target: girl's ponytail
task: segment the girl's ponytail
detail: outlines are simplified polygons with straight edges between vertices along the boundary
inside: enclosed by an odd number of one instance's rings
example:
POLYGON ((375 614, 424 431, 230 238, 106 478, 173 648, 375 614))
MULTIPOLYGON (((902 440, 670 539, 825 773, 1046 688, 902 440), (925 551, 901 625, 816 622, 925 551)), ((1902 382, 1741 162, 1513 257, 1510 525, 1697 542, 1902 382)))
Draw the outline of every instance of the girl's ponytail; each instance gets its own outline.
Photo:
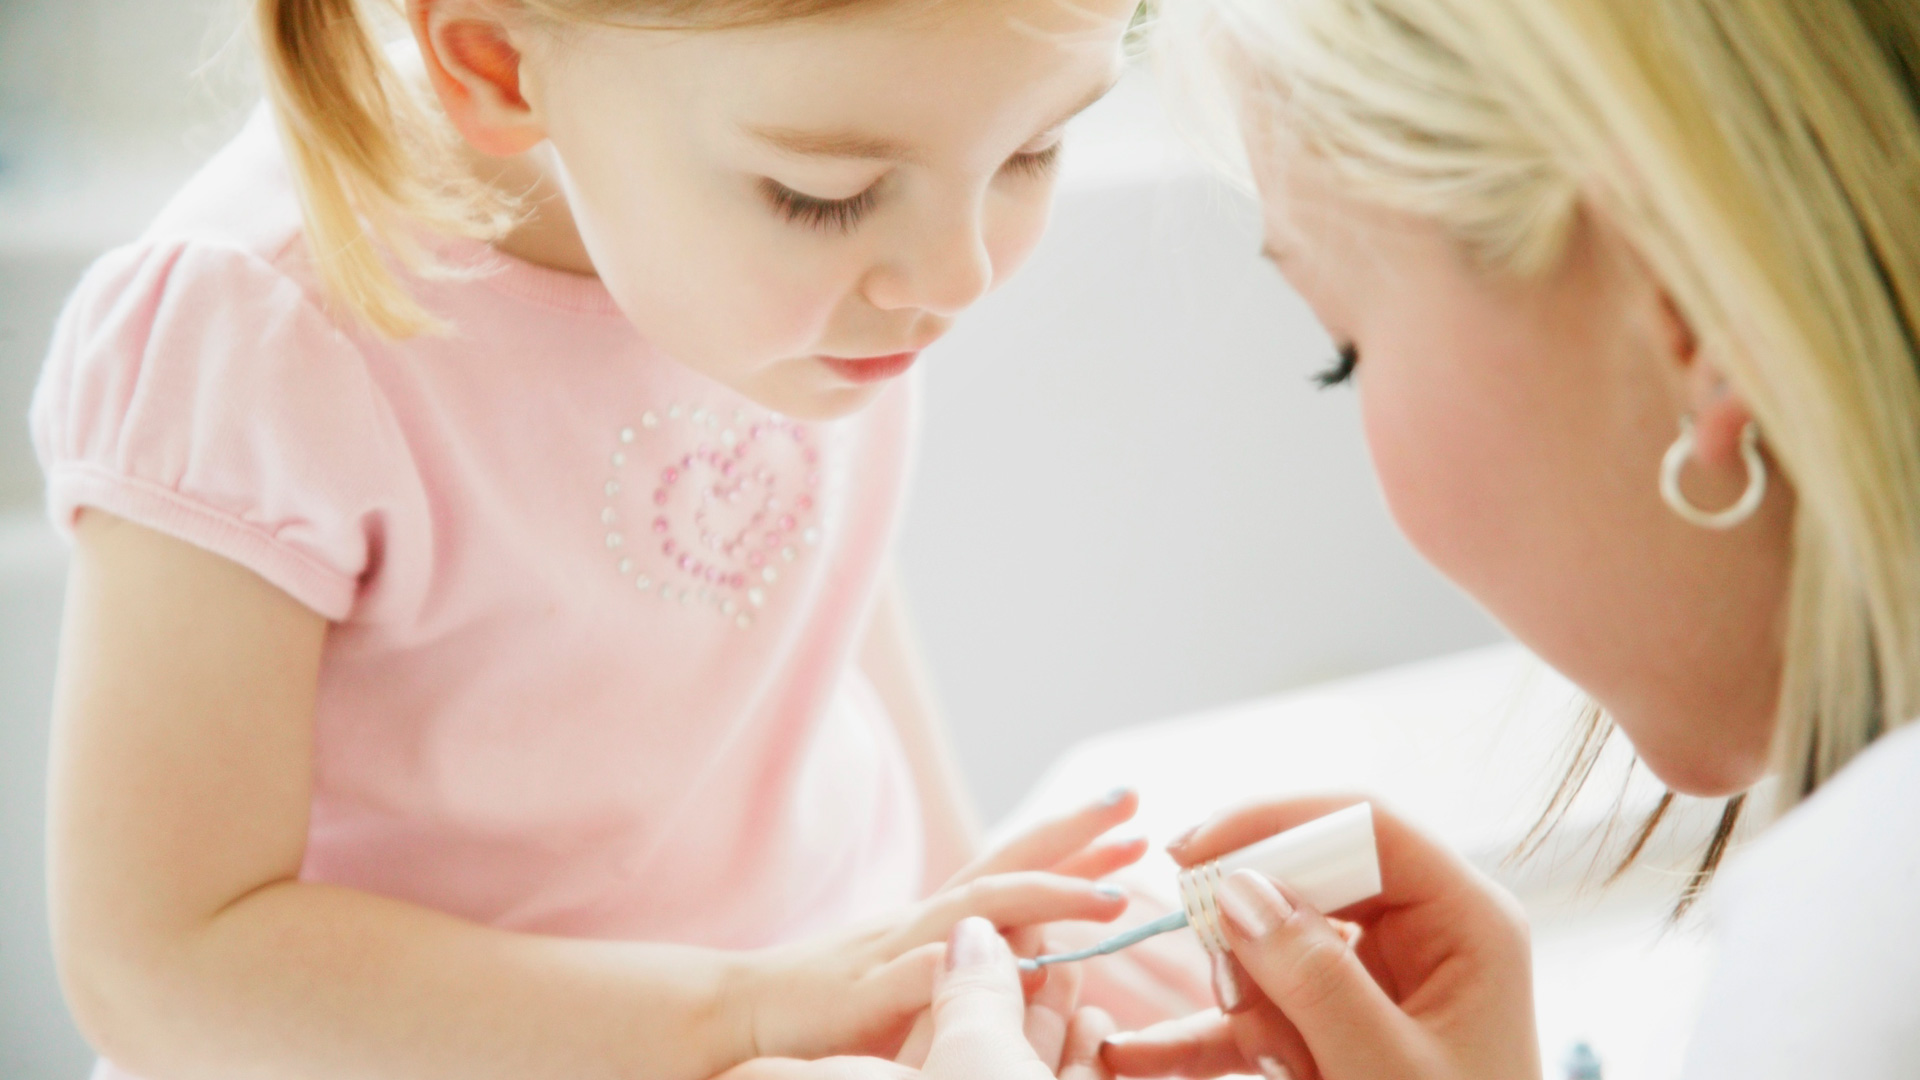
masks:
POLYGON ((512 208, 462 170, 452 135, 395 72, 371 30, 364 0, 256 0, 255 21, 268 96, 275 113, 302 208, 313 260, 329 297, 382 334, 398 337, 438 328, 435 322, 405 290, 384 257, 390 254, 415 271, 431 271, 434 263, 415 228, 486 239, 500 235, 512 220, 512 208))

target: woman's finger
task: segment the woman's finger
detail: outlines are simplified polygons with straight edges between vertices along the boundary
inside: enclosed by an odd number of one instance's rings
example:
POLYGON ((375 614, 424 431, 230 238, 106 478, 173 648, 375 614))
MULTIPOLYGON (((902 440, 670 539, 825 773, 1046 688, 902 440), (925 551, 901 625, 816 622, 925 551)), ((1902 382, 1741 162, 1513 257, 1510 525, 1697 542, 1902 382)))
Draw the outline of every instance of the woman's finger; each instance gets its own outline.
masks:
POLYGON ((1115 1030, 1114 1020, 1103 1011, 1094 1007, 1086 1007, 1076 1011, 1069 1025, 1057 1074, 1060 1080, 1114 1080, 1112 1072, 1106 1067, 1101 1055, 1101 1048, 1104 1042, 1115 1030))
POLYGON ((1112 1072, 1124 1076, 1163 1076, 1207 1078, 1250 1071, 1250 1063, 1244 1058, 1227 1019, 1215 1009, 1156 1024, 1139 1031, 1109 1035, 1101 1052, 1104 1063, 1112 1072))
POLYGON ((1096 844, 1067 857, 1053 866, 1044 868, 1058 874, 1091 879, 1100 878, 1138 862, 1150 849, 1150 843, 1144 836, 1096 844))
POLYGON ((1319 1080, 1320 1075, 1307 1044, 1297 1028, 1272 1002, 1256 991, 1246 1009, 1229 1018, 1229 1025, 1239 1046, 1241 1057, 1267 1080, 1319 1080))
POLYGON ((1317 912, 1289 900, 1273 882, 1254 871, 1240 870, 1228 876, 1215 893, 1228 941, 1240 963, 1265 996, 1297 1028, 1322 1071, 1338 1076, 1393 1076, 1413 1074, 1405 1070, 1420 1036, 1413 1024, 1376 983, 1340 932, 1317 912))
MULTIPOLYGON (((1481 878, 1465 860, 1375 801, 1371 813, 1382 877, 1382 892, 1376 897, 1342 910, 1363 919, 1386 909, 1426 903, 1460 891, 1482 889, 1481 878)), ((1353 795, 1267 800, 1226 811, 1169 843, 1166 851, 1182 866, 1193 866, 1368 799, 1353 795)))
POLYGON ((948 883, 949 887, 988 875, 1016 871, 1049 869, 1088 846, 1109 830, 1131 818, 1138 807, 1138 795, 1130 789, 1120 787, 1098 800, 1070 813, 1041 823, 1014 838, 962 870, 948 883))
POLYGON ((1059 921, 1111 922, 1125 911, 1128 902, 1124 889, 1112 883, 1096 882, 1041 872, 1021 872, 987 876, 942 893, 924 903, 920 917, 900 931, 895 946, 909 946, 942 939, 956 922, 970 916, 984 917, 1000 928, 1015 928, 1059 921))

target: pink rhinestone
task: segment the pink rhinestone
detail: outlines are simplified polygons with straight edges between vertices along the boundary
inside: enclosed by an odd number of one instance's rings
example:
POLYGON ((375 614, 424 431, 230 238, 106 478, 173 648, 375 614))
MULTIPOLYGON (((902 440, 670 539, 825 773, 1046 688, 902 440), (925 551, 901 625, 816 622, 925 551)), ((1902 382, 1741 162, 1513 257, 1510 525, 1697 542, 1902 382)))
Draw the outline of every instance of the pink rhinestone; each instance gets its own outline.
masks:
POLYGON ((663 485, 671 485, 677 482, 679 475, 678 471, 674 468, 670 466, 662 470, 661 479, 663 485))
POLYGON ((748 555, 748 561, 750 565, 757 568, 764 564, 764 557, 760 554, 756 552, 748 555))
POLYGON ((796 522, 792 515, 783 515, 779 521, 779 528, 784 531, 789 531, 795 528, 796 522))
POLYGON ((690 570, 693 563, 690 555, 682 554, 677 561, 678 567, 683 570, 690 570))
POLYGON ((663 516, 657 516, 652 523, 653 530, 657 533, 664 534, 669 530, 670 526, 667 518, 663 516))
POLYGON ((655 491, 653 499, 656 505, 665 505, 668 500, 668 492, 663 487, 655 491))
POLYGON ((805 512, 813 507, 813 501, 810 496, 802 495, 795 500, 795 508, 799 511, 805 512))
POLYGON ((670 539, 662 543, 662 553, 671 558, 677 551, 677 545, 670 539))
POLYGON ((818 463, 818 455, 815 450, 808 448, 803 455, 804 460, 810 465, 818 463))

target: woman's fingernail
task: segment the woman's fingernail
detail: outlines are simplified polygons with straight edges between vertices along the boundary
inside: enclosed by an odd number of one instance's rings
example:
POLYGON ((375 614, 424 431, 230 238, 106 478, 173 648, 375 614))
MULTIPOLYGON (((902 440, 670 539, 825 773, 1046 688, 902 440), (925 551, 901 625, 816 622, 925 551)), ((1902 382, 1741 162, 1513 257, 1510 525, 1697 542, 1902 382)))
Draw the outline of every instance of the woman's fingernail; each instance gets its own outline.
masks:
POLYGON ((1175 853, 1186 846, 1200 830, 1203 823, 1191 826, 1167 843, 1166 850, 1171 853, 1175 853))
POLYGON ((1256 1058, 1256 1064, 1265 1080, 1293 1080, 1293 1075, 1289 1069, 1276 1058, 1269 1055, 1261 1055, 1256 1058))
POLYGON ((1102 898, 1111 900, 1124 899, 1126 894, 1124 888, 1116 883, 1108 882, 1102 882, 1095 885, 1093 891, 1102 898))
POLYGON ((1103 1040, 1102 1045, 1124 1048, 1138 1041, 1138 1032, 1121 1031, 1110 1034, 1103 1040))
POLYGON ((1210 955, 1211 963, 1211 981, 1217 1004, 1223 1013, 1232 1014, 1243 1010, 1247 1002, 1240 976, 1239 966, 1230 953, 1215 953, 1210 955))
POLYGON ((1100 801, 1100 806, 1114 806, 1125 800, 1132 791, 1131 787, 1121 786, 1110 790, 1100 801))
POLYGON ((956 924, 950 934, 945 958, 947 971, 989 963, 994 959, 994 939, 999 936, 991 923, 981 917, 968 917, 956 924))
POLYGON ((1265 936, 1292 914, 1292 908, 1271 881, 1254 871, 1241 869, 1228 876, 1217 891, 1216 896, 1222 915, 1244 938, 1257 939, 1265 936))

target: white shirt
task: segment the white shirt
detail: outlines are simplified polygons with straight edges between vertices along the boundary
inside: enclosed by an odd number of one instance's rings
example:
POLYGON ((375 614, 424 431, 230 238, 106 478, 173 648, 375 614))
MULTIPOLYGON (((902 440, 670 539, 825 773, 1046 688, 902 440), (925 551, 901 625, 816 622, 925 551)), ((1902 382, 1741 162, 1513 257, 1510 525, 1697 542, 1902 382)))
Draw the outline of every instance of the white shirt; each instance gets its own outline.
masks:
POLYGON ((1920 722, 1883 737, 1762 836, 1729 868, 1713 894, 1718 955, 1687 1056, 1687 1080, 1913 1080, 1920 1077, 1920 722))

